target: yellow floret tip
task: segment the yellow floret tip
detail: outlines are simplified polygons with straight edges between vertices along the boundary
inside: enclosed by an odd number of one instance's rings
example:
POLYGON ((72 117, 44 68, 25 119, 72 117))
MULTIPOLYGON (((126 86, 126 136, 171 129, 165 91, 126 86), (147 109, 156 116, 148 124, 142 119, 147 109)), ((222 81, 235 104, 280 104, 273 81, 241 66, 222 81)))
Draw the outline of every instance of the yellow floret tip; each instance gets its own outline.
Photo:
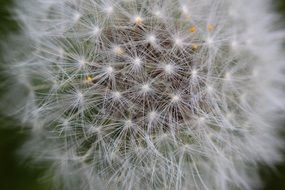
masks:
POLYGON ((134 21, 135 21, 135 24, 138 25, 142 25, 143 21, 143 19, 141 17, 137 16, 134 21))
POLYGON ((216 27, 212 24, 208 24, 207 28, 209 32, 212 32, 215 28, 216 27))
POLYGON ((85 79, 89 82, 92 82, 93 80, 94 79, 90 76, 89 76, 85 79))
POLYGON ((193 33, 195 33, 197 30, 196 26, 192 26, 188 28, 188 32, 193 33))
POLYGON ((124 49, 120 47, 116 47, 114 50, 114 53, 119 56, 122 56, 124 53, 124 49))
POLYGON ((194 43, 191 45, 192 49, 196 50, 197 48, 198 50, 199 45, 194 43))

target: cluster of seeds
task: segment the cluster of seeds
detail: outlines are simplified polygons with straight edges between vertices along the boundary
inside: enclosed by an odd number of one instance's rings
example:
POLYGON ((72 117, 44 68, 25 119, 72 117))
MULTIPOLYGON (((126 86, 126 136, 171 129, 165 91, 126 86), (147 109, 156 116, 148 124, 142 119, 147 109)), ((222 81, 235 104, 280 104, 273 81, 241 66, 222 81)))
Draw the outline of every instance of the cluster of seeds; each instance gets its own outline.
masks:
MULTIPOLYGON (((234 8, 239 3, 209 0, 71 0, 36 2, 40 7, 32 13, 25 12, 36 0, 26 0, 27 3, 20 8, 20 18, 34 46, 33 55, 12 69, 21 81, 29 90, 28 116, 37 131, 35 140, 44 139, 47 157, 55 157, 52 161, 58 161, 62 171, 72 171, 73 175, 78 175, 85 189, 94 189, 94 183, 98 189, 120 188, 126 189, 227 189, 231 186, 246 186, 244 179, 247 174, 237 174, 237 170, 246 166, 238 166, 250 152, 251 142, 260 141, 261 137, 251 138, 255 132, 254 127, 256 119, 252 115, 259 101, 254 98, 261 94, 258 85, 261 69, 258 56, 252 51, 255 41, 243 35, 247 24, 234 8), (248 149, 243 146, 248 142, 248 149)), ((75 180, 69 184, 79 182, 75 180)))

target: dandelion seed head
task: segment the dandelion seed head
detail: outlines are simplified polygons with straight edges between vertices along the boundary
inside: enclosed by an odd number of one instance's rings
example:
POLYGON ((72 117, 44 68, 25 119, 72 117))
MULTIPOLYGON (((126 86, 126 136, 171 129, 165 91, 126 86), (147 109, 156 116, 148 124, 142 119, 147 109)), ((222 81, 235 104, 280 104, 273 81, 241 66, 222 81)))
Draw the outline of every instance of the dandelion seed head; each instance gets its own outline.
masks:
POLYGON ((255 166, 259 162, 271 164, 280 160, 279 149, 282 145, 277 134, 276 116, 285 107, 284 94, 280 87, 284 80, 284 56, 279 51, 281 47, 281 32, 273 30, 273 17, 267 10, 265 0, 240 1, 208 0, 52 0, 45 1, 32 0, 16 0, 15 17, 22 27, 21 40, 16 40, 19 45, 11 45, 16 54, 7 53, 11 57, 7 71, 15 83, 9 86, 13 93, 9 97, 20 97, 12 104, 20 104, 16 116, 31 126, 31 137, 24 150, 37 160, 49 161, 55 169, 53 174, 57 184, 66 189, 101 190, 151 189, 158 190, 170 189, 179 190, 217 190, 252 189, 258 175, 255 166))

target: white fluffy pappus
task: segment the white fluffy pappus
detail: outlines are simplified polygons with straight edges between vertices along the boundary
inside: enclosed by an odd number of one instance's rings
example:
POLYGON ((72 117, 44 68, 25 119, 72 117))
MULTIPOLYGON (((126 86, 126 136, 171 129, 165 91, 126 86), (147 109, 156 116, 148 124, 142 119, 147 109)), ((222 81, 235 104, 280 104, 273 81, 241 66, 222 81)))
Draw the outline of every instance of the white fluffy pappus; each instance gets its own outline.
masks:
POLYGON ((90 190, 120 189, 125 190, 159 189, 164 190, 221 190, 252 189, 259 185, 257 170, 258 163, 272 164, 280 160, 279 149, 284 145, 278 136, 277 119, 277 111, 284 108, 283 94, 280 86, 284 78, 284 57, 281 52, 281 42, 284 32, 274 30, 275 17, 268 12, 268 1, 263 0, 117 0, 17 0, 15 8, 16 17, 22 27, 23 35, 30 47, 25 51, 25 55, 11 61, 8 66, 9 73, 27 92, 21 96, 24 102, 17 115, 32 127, 30 140, 21 151, 41 162, 52 162, 52 175, 60 188, 90 190))

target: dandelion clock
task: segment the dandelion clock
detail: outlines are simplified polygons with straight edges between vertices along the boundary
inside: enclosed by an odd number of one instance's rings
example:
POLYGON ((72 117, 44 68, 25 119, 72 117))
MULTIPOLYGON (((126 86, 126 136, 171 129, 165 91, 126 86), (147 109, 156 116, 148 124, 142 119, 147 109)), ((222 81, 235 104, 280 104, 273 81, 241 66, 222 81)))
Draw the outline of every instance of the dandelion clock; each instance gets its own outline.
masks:
POLYGON ((11 47, 15 55, 9 58, 6 69, 13 83, 9 88, 18 90, 11 97, 17 96, 17 108, 14 112, 17 118, 28 126, 30 135, 21 152, 26 156, 33 158, 34 163, 50 163, 49 175, 53 177, 56 189, 109 190, 223 190, 254 189, 260 185, 257 169, 259 163, 273 164, 281 159, 279 152, 282 145, 277 124, 280 111, 284 108, 284 97, 281 89, 284 78, 284 59, 281 48, 281 43, 284 33, 274 27, 275 15, 270 13, 270 2, 265 0, 90 0, 16 0, 13 10, 21 29, 16 45, 11 47))

